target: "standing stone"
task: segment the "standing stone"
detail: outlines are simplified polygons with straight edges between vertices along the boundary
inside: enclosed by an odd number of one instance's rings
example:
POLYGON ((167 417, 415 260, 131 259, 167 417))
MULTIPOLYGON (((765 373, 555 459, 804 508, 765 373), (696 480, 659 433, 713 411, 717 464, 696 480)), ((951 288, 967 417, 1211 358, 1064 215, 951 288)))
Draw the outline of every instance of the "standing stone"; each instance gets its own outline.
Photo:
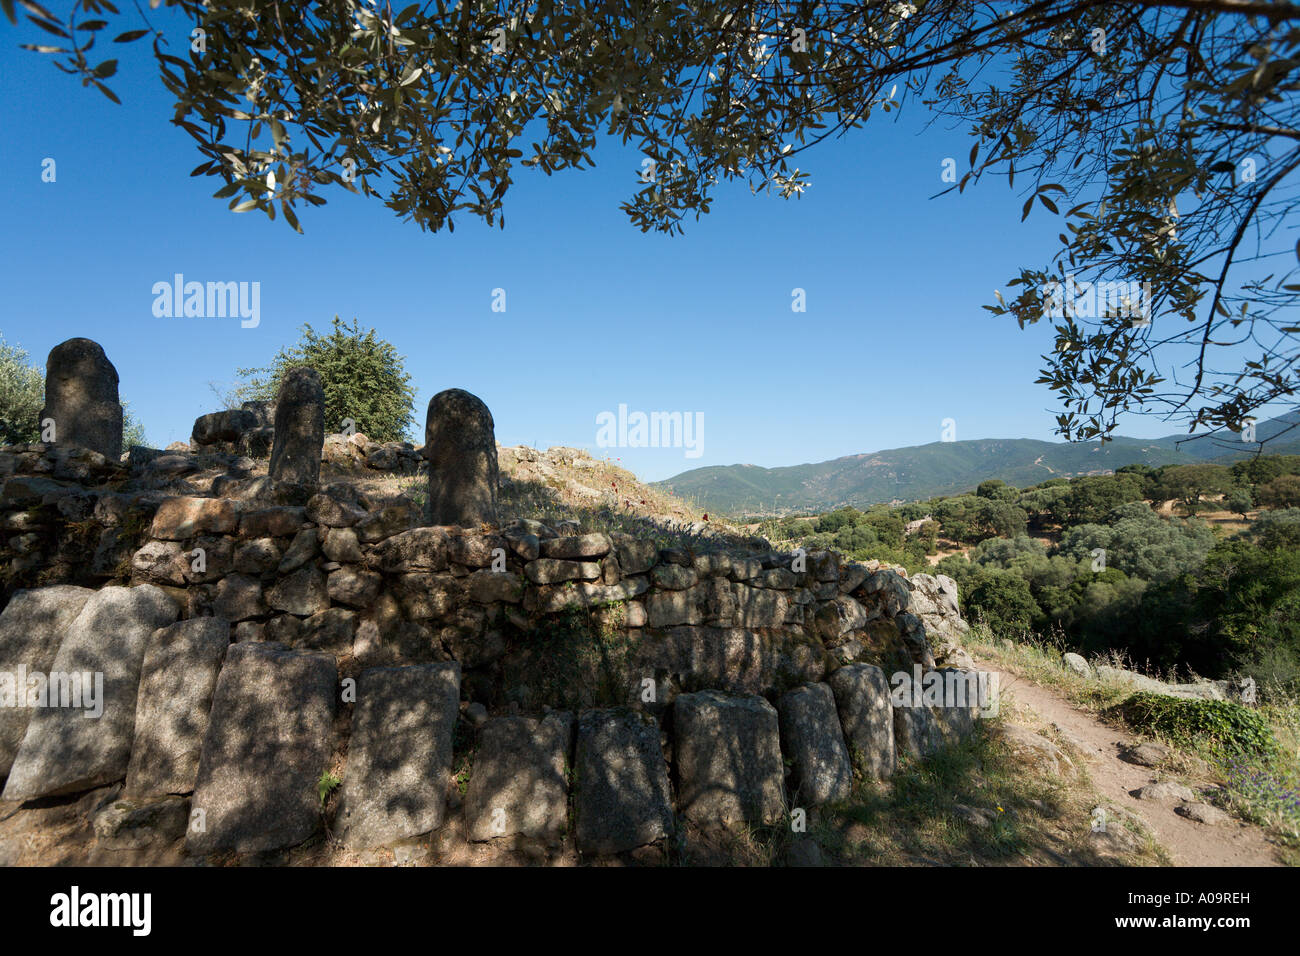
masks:
POLYGON ((854 663, 839 667, 828 680, 835 697, 840 720, 854 765, 863 773, 878 779, 885 779, 892 775, 896 767, 893 712, 888 681, 883 671, 874 665, 854 663))
POLYGON ((684 815, 702 825, 728 824, 732 822, 775 823, 785 812, 782 760, 777 710, 760 696, 732 696, 714 690, 679 695, 674 702, 674 746, 679 785, 679 805, 684 815))
POLYGON ((286 373, 280 385, 276 401, 273 445, 270 458, 269 475, 273 482, 304 486, 319 485, 321 454, 324 442, 324 393, 319 374, 313 369, 298 366, 286 373))
POLYGON ((87 338, 72 338, 54 347, 49 354, 46 365, 45 405, 40 414, 40 422, 53 418, 55 426, 54 443, 60 445, 77 445, 97 452, 114 462, 122 456, 123 412, 119 397, 117 372, 99 344, 87 338))
POLYGON ((360 675, 348 758, 335 822, 347 847, 362 848, 382 845, 437 829, 443 823, 459 701, 460 667, 456 662, 366 670, 360 675))
POLYGON ((566 825, 568 784, 566 776, 574 721, 571 713, 555 711, 540 720, 523 717, 503 717, 489 720, 481 732, 466 796, 466 817, 471 841, 485 841, 500 837, 518 835, 556 845, 561 842, 566 825))
POLYGON ((17 591, 0 616, 0 779, 8 775, 35 708, 25 706, 27 695, 27 677, 34 673, 48 675, 65 633, 94 592, 90 589, 68 585, 17 591))
POLYGON ((947 667, 934 671, 943 679, 943 693, 941 702, 933 707, 931 711, 940 735, 946 743, 956 743, 974 733, 975 721, 980 711, 980 684, 978 671, 947 667))
POLYGON ((435 526, 448 525, 475 526, 481 523, 496 524, 497 517, 498 466, 493 419, 486 405, 475 396, 461 389, 449 389, 435 395, 428 404, 425 452, 429 469, 429 523, 435 526))
POLYGON ((2 799, 25 800, 80 791, 121 780, 126 775, 134 733, 138 689, 145 650, 153 631, 174 621, 180 609, 159 587, 146 584, 133 588, 109 586, 91 596, 67 630, 51 668, 50 705, 34 711, 12 767, 2 799), (57 694, 61 706, 53 706, 57 694))
POLYGON ((939 750, 943 743, 941 730, 930 708, 924 701, 924 679, 919 687, 910 675, 903 674, 900 695, 902 703, 893 707, 895 747, 898 753, 911 755, 914 759, 922 759, 939 750))
POLYGON ((648 844, 673 835, 675 824, 670 795, 667 765, 662 752, 658 725, 649 715, 623 708, 585 710, 579 717, 575 757, 576 785, 575 801, 577 850, 584 853, 613 854, 648 844))
POLYGON ((134 741, 126 778, 125 796, 181 794, 193 791, 197 775, 200 752, 221 664, 230 642, 231 622, 216 616, 183 620, 155 632, 145 653, 137 705, 134 741))
POLYGON ((849 798, 852 782, 852 770, 832 691, 826 683, 815 683, 793 689, 782 696, 777 705, 783 749, 793 761, 798 787, 798 805, 818 805, 849 798))
POLYGON ((191 813, 200 813, 186 835, 190 853, 204 855, 224 850, 246 853, 264 852, 295 845, 310 837, 321 823, 318 784, 330 760, 337 671, 332 655, 293 651, 283 645, 269 642, 232 644, 219 676, 201 754, 191 813))

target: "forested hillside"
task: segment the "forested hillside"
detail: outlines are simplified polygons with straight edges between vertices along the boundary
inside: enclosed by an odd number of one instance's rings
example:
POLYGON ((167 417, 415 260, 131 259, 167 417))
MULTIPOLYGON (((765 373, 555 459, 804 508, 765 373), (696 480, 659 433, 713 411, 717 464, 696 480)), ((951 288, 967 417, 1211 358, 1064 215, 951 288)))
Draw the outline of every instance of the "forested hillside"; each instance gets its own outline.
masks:
MULTIPOLYGON (((1151 466, 1219 461, 1228 463, 1257 454, 1259 445, 1239 441, 1234 434, 1188 440, 1184 434, 1149 440, 1117 438, 1105 443, 1057 443, 1024 439, 984 439, 933 443, 850 456, 820 463, 774 468, 740 465, 706 467, 684 472, 658 484, 712 512, 760 515, 784 514, 802 510, 824 511, 846 505, 862 508, 882 502, 907 501, 966 490, 992 477, 1022 488, 1054 478, 1096 474, 1135 464, 1151 466)), ((1257 424, 1256 436, 1271 454, 1300 454, 1300 413, 1292 413, 1257 424)))
POLYGON ((767 520, 760 529, 776 541, 837 548, 856 558, 892 560, 913 571, 934 570, 957 580, 964 615, 987 622, 999 633, 1037 632, 1087 654, 1114 651, 1157 669, 1215 677, 1245 675, 1277 693, 1293 693, 1300 684, 1300 456, 1269 455, 1231 465, 1124 466, 1113 475, 1050 479, 1021 489, 995 478, 980 483, 975 493, 940 497, 895 507, 845 508, 812 516, 767 520))

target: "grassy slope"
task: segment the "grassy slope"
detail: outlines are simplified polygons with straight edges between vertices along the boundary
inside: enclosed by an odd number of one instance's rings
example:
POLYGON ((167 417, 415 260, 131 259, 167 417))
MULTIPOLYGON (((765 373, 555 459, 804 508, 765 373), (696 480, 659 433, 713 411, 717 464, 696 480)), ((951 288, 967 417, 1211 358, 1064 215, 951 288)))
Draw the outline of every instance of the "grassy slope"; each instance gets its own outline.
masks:
MULTIPOLYGON (((1300 704, 1275 696, 1259 708, 1280 746, 1280 757, 1273 760, 1262 755, 1226 755, 1214 747, 1212 741, 1183 738, 1159 738, 1176 753, 1170 769, 1186 783, 1194 783, 1193 778, 1207 779, 1222 787, 1227 801, 1222 808, 1242 820, 1261 826, 1280 847, 1283 860, 1290 865, 1300 865, 1300 805, 1295 801, 1300 788, 1300 704)), ((976 626, 965 642, 971 651, 1036 684, 1052 688, 1073 703, 1108 722, 1122 723, 1120 705, 1135 692, 1133 688, 1093 678, 1084 678, 1062 667, 1061 650, 1047 641, 1026 635, 1015 641, 994 639, 983 627, 976 626)), ((1119 658, 1094 662, 1135 669, 1132 664, 1119 658)))

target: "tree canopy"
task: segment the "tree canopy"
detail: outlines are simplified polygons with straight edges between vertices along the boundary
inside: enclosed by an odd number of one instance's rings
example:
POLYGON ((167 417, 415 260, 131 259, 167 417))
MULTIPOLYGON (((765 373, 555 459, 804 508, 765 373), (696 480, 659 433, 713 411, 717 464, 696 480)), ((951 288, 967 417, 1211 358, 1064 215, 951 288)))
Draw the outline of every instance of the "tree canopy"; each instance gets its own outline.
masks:
POLYGON ((274 400, 284 375, 294 367, 305 366, 315 369, 320 375, 325 397, 325 425, 327 432, 336 433, 344 429, 346 420, 351 420, 353 429, 378 442, 405 440, 414 422, 413 413, 414 391, 404 367, 404 360, 393 345, 377 337, 374 328, 362 332, 355 318, 349 326, 335 315, 330 331, 320 334, 309 324, 303 325, 301 338, 295 346, 280 349, 268 368, 238 370, 246 380, 233 391, 232 400, 274 400))
POLYGON ((36 442, 40 440, 40 412, 44 404, 44 371, 30 364, 28 354, 21 346, 10 345, 0 338, 0 444, 12 444, 36 442))
POLYGON ((1056 333, 1039 378, 1058 394, 1057 432, 1072 440, 1106 437, 1125 411, 1157 411, 1194 429, 1243 429, 1253 413, 1297 389, 1297 248, 1279 228, 1294 207, 1300 159, 1300 6, 1285 0, 1029 0, 997 5, 964 0, 797 2, 414 3, 402 9, 349 0, 300 5, 268 0, 165 0, 194 27, 181 36, 104 0, 76 0, 62 18, 32 0, 0 0, 11 21, 21 4, 43 42, 27 44, 111 98, 117 60, 91 58, 93 40, 114 20, 143 19, 114 38, 123 43, 150 37, 162 80, 177 101, 172 121, 192 136, 203 160, 192 174, 220 179, 216 194, 240 212, 258 209, 299 229, 299 204, 320 205, 331 186, 376 197, 423 229, 452 229, 461 214, 504 225, 504 201, 517 165, 552 173, 586 166, 601 135, 634 145, 645 157, 623 209, 641 230, 680 231, 686 218, 707 213, 718 184, 735 179, 790 198, 809 185, 806 151, 877 116, 915 105, 968 129, 970 154, 944 159, 944 180, 958 192, 986 177, 1002 177, 1024 197, 1023 216, 1037 209, 1062 218, 1061 245, 1046 264, 1024 266, 988 309, 1026 325, 1049 319, 1056 333))

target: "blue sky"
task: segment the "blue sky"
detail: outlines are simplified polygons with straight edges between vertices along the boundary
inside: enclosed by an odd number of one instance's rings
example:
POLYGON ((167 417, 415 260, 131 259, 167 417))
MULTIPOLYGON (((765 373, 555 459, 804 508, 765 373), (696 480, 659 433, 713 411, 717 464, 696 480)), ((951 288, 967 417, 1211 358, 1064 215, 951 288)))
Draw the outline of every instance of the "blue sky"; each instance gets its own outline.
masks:
MULTIPOLYGON (((75 335, 97 339, 120 372, 121 391, 156 446, 187 439, 195 417, 218 407, 208 383, 232 384, 237 368, 265 365, 280 346, 296 341, 303 322, 325 329, 335 314, 375 329, 404 355, 415 384, 420 435, 428 399, 444 387, 465 387, 489 404, 503 444, 572 445, 616 459, 648 481, 711 464, 787 465, 939 440, 942 419, 956 420, 956 438, 1025 437, 1053 440, 1053 395, 1033 381, 1052 336, 1048 324, 1024 330, 981 309, 1020 267, 1047 264, 1061 223, 1040 210, 1020 224, 1021 199, 1000 182, 934 200, 945 156, 963 163, 970 146, 965 130, 922 129, 923 109, 910 110, 804 155, 814 183, 799 201, 752 195, 744 185, 720 189, 710 214, 676 237, 639 233, 617 207, 636 190, 640 156, 611 143, 596 152, 597 170, 548 176, 523 168, 507 200, 504 231, 461 217, 454 233, 429 234, 399 220, 383 203, 332 191, 327 206, 299 208, 305 236, 258 213, 235 215, 211 195, 221 181, 187 176, 202 159, 185 134, 168 123, 172 107, 144 42, 116 48, 122 65, 112 84, 122 107, 56 70, 48 58, 14 48, 20 39, 7 23, 0 28, 0 176, 3 180, 0 333, 41 363, 53 345, 75 335), (261 323, 247 330, 235 319, 155 318, 151 287, 177 273, 189 280, 261 282, 261 323), (682 449, 597 449, 596 416, 622 404, 633 410, 702 413, 703 455, 687 460, 682 449), (807 313, 791 312, 791 289, 806 289, 807 313), (44 158, 57 161, 57 182, 41 182, 44 158), (506 312, 491 311, 495 288, 506 289, 506 312)), ((1149 417, 1126 422, 1123 433, 1153 438, 1179 429, 1149 417)))

